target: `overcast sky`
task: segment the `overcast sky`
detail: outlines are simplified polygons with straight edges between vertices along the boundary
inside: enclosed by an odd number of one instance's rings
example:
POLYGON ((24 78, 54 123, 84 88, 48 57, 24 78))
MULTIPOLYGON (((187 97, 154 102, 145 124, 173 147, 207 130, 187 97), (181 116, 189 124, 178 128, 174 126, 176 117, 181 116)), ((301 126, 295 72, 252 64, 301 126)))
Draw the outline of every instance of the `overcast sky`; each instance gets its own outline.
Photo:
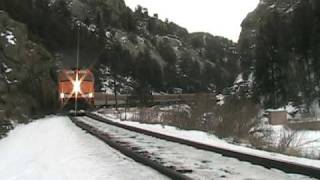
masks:
POLYGON ((134 10, 138 3, 144 7, 148 8, 150 16, 154 13, 159 13, 159 18, 163 19, 167 18, 171 21, 176 23, 181 26, 187 28, 189 32, 208 32, 214 35, 218 35, 226 37, 233 40, 233 41, 237 41, 241 30, 240 26, 242 21, 246 16, 249 12, 253 11, 259 2, 259 0, 125 0, 127 6, 134 10))

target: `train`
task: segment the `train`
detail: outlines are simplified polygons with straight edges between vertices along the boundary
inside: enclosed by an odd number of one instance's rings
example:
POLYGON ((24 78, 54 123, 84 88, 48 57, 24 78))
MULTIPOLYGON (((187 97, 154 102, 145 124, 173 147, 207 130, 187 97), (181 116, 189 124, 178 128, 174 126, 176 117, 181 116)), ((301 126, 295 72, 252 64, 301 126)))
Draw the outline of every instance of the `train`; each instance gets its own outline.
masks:
POLYGON ((94 83, 95 81, 93 73, 88 69, 73 69, 71 70, 63 69, 58 72, 58 85, 59 97, 60 105, 61 109, 74 107, 75 104, 79 105, 79 108, 84 108, 93 107, 95 103, 94 104, 95 98, 95 88, 94 83))
MULTIPOLYGON (((116 96, 113 94, 109 94, 102 92, 96 92, 95 95, 95 106, 97 107, 101 107, 103 106, 108 107, 117 105, 120 106, 129 105, 134 106, 139 104, 140 103, 140 99, 138 96, 122 94, 116 96)), ((196 94, 158 94, 150 96, 149 103, 147 104, 152 105, 170 104, 181 103, 187 103, 195 100, 195 98, 196 94)))
MULTIPOLYGON (((84 109, 98 107, 122 106, 127 105, 135 106, 140 104, 140 97, 132 95, 119 94, 116 96, 113 94, 108 94, 104 92, 95 92, 95 88, 94 84, 95 80, 93 73, 89 69, 85 69, 79 70, 78 69, 68 70, 64 69, 59 71, 58 79, 59 89, 59 96, 60 104, 61 108, 70 109, 74 108, 75 103, 79 108, 84 109)), ((197 94, 158 94, 154 95, 151 95, 148 100, 150 102, 149 105, 164 104, 189 103, 193 101, 197 98, 197 94)), ((206 94, 210 99, 215 98, 215 94, 206 94)))

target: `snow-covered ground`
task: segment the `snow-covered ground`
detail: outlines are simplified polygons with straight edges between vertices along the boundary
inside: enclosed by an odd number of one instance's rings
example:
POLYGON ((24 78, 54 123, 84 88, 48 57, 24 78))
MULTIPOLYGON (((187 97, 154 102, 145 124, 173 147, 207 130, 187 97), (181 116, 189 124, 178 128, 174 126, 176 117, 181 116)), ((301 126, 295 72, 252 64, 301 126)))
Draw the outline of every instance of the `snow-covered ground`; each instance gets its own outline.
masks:
MULTIPOLYGON (((17 40, 16 39, 13 33, 14 32, 12 32, 8 30, 6 32, 0 33, 0 37, 5 37, 6 38, 8 43, 11 45, 15 45, 17 40)), ((8 46, 7 44, 6 46, 8 46)))
POLYGON ((220 154, 212 152, 200 150, 189 146, 167 141, 141 134, 130 131, 94 120, 90 118, 84 117, 82 118, 78 118, 80 121, 97 128, 101 131, 106 132, 109 136, 122 143, 134 147, 140 152, 146 153, 153 161, 159 161, 167 167, 173 167, 178 170, 183 171, 187 170, 191 172, 184 174, 196 180, 227 179, 257 179, 268 180, 271 176, 275 179, 289 179, 293 180, 308 179, 312 179, 305 176, 293 174, 287 174, 278 170, 265 168, 257 165, 253 165, 247 162, 243 162, 233 158, 224 157, 220 154))
POLYGON ((121 154, 94 137, 86 133, 77 127, 66 117, 51 116, 34 122, 27 125, 20 125, 10 132, 8 136, 0 141, 0 180, 107 180, 157 179, 167 179, 157 172, 147 167, 137 163, 121 154))
POLYGON ((308 156, 313 155, 316 157, 320 157, 320 131, 316 131, 306 130, 296 131, 285 128, 283 125, 266 125, 266 127, 264 127, 272 130, 271 138, 270 138, 272 142, 275 146, 282 142, 280 142, 283 138, 287 138, 287 140, 290 136, 294 136, 290 144, 290 146, 300 150, 303 155, 308 156))
MULTIPOLYGON (((128 125, 156 132, 163 134, 180 138, 198 142, 214 146, 216 146, 231 150, 254 155, 282 161, 290 162, 303 164, 308 166, 312 166, 320 168, 320 160, 313 160, 309 159, 283 155, 281 154, 264 151, 254 149, 242 146, 231 144, 211 134, 200 131, 185 130, 179 129, 175 127, 170 126, 166 126, 158 124, 143 124, 138 122, 126 121, 121 121, 118 115, 110 113, 105 114, 95 113, 107 118, 110 120, 128 125)), ((320 134, 315 134, 318 135, 320 134)))

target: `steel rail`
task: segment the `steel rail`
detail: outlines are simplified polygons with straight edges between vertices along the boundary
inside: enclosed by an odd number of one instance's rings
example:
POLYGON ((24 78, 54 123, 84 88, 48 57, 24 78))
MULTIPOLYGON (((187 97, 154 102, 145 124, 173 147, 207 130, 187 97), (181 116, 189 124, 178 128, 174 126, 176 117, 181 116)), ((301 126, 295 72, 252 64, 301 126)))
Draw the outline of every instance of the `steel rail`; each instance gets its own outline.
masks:
POLYGON ((71 121, 76 125, 82 129, 86 131, 92 135, 98 138, 113 148, 130 158, 155 170, 168 177, 175 180, 191 180, 191 178, 186 176, 179 172, 168 168, 139 154, 134 152, 130 149, 123 146, 115 141, 113 141, 111 137, 106 132, 102 132, 100 131, 96 128, 83 122, 77 120, 77 117, 71 116, 70 117, 71 121))
POLYGON ((169 141, 190 146, 199 149, 213 152, 218 153, 224 156, 229 157, 235 158, 241 161, 249 162, 256 165, 260 165, 264 167, 269 169, 273 168, 289 173, 305 175, 311 177, 320 179, 320 168, 315 167, 281 160, 272 159, 255 155, 242 152, 239 152, 224 148, 212 145, 209 145, 193 141, 175 137, 143 129, 139 128, 112 121, 98 115, 94 114, 90 112, 86 112, 86 116, 101 122, 135 132, 150 136, 169 141))

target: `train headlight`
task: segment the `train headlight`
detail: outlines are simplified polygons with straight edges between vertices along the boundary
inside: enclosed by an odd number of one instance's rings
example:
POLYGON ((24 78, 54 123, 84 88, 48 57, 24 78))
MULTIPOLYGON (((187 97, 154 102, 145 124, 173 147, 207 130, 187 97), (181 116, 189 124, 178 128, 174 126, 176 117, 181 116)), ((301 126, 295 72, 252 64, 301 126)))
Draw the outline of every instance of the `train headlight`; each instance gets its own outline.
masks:
POLYGON ((62 100, 65 96, 65 94, 64 93, 60 93, 60 97, 62 100))
POLYGON ((78 80, 74 81, 73 86, 73 91, 78 94, 79 92, 80 94, 81 88, 81 82, 77 79, 78 80))
POLYGON ((93 98, 93 93, 89 93, 89 98, 93 98))

